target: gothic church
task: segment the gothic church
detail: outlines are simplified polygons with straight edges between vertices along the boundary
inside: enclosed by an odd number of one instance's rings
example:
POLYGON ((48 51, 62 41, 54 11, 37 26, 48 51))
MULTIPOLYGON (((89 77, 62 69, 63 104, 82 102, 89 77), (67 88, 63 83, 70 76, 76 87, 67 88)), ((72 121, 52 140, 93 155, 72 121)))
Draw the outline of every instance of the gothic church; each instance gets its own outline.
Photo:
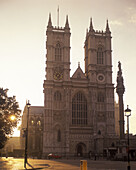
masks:
MULTIPOLYGON (((44 108, 42 106, 38 116, 38 110, 34 115, 31 110, 30 117, 30 129, 32 128, 35 120, 41 123, 35 125, 42 128, 36 133, 41 135, 37 137, 34 136, 34 131, 30 130, 31 150, 36 150, 36 148, 40 150, 42 157, 46 157, 50 153, 56 153, 65 156, 86 156, 89 154, 101 154, 114 144, 117 138, 115 131, 114 95, 114 85, 112 82, 112 61, 111 38, 111 34, 107 20, 105 31, 94 31, 92 20, 91 18, 89 28, 86 34, 84 46, 85 54, 84 58, 85 66, 85 72, 81 69, 79 64, 74 74, 70 77, 70 57, 70 39, 71 35, 69 23, 67 15, 64 28, 60 27, 54 27, 51 20, 51 16, 50 14, 46 34, 47 37, 46 42, 46 78, 43 85, 44 91, 44 108), (37 115, 37 120, 33 117, 37 115)), ((31 106, 32 109, 34 113, 34 106, 31 106)))
POLYGON ((92 20, 90 22, 90 28, 86 35, 84 48, 85 52, 84 62, 85 60, 85 74, 82 70, 79 65, 72 77, 70 77, 70 38, 71 34, 67 15, 66 19, 65 28, 53 27, 50 14, 46 33, 47 37, 46 46, 46 79, 44 82, 44 107, 45 111, 44 116, 43 145, 43 155, 53 152, 63 155, 84 155, 93 152, 103 153, 104 148, 111 146, 115 135, 114 103, 114 86, 112 82, 112 61, 111 38, 111 34, 107 20, 106 32, 96 32, 93 27, 92 20))

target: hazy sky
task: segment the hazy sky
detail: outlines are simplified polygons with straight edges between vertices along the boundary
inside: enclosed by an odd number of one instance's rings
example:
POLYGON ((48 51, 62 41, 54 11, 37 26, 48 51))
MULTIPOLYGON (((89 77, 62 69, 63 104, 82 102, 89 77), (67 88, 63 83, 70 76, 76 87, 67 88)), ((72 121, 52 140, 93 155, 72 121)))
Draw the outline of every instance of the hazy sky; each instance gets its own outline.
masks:
POLYGON ((69 17, 69 22, 71 30, 71 76, 77 67, 79 62, 84 72, 84 42, 87 28, 89 28, 90 18, 91 16, 93 19, 93 25, 95 30, 105 30, 106 26, 106 20, 109 19, 109 24, 112 34, 113 78, 113 82, 116 87, 116 78, 118 67, 118 61, 121 61, 124 79, 125 90, 124 99, 124 110, 127 106, 127 103, 132 111, 132 115, 130 118, 130 132, 136 133, 136 92, 135 88, 136 82, 136 39, 136 1, 132 0, 0 0, 0 87, 7 88, 9 89, 9 95, 15 95, 22 111, 27 100, 30 100, 32 105, 39 105, 43 106, 44 97, 43 94, 43 82, 45 78, 45 57, 46 25, 47 27, 49 13, 51 13, 53 26, 57 26, 57 9, 59 4, 59 25, 64 27, 67 14, 69 17))

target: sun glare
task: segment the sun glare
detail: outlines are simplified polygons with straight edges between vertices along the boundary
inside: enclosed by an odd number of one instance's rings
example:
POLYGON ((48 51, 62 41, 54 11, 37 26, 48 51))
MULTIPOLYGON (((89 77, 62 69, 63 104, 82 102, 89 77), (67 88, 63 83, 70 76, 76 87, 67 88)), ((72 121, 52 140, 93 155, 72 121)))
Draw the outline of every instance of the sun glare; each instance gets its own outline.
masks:
POLYGON ((15 120, 15 116, 13 115, 9 118, 13 121, 15 120))

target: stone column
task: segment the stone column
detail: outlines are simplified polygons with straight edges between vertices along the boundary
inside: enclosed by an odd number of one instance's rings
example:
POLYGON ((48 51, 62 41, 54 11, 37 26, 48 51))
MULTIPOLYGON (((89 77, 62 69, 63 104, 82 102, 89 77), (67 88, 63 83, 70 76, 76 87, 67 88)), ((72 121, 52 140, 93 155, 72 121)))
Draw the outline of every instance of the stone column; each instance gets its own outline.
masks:
POLYGON ((124 86, 122 72, 121 68, 121 64, 122 63, 118 62, 118 66, 119 70, 117 76, 117 82, 116 91, 118 95, 119 99, 119 120, 120 134, 120 139, 124 139, 125 138, 124 131, 124 106, 123 99, 123 95, 125 91, 125 87, 124 86))

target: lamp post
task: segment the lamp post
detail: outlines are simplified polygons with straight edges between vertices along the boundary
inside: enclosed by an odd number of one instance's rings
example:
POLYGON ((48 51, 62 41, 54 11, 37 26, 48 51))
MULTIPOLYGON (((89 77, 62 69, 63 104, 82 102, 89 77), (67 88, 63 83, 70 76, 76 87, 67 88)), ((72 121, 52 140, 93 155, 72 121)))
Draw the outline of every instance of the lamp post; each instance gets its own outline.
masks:
POLYGON ((129 116, 131 116, 131 109, 128 108, 128 104, 127 107, 127 109, 125 111, 125 115, 127 118, 127 127, 128 141, 128 164, 127 169, 130 170, 130 163, 129 150, 129 116))
POLYGON ((24 167, 26 170, 27 158, 27 154, 28 140, 28 129, 29 115, 29 111, 31 103, 30 105, 29 101, 28 99, 27 108, 27 124, 25 132, 25 154, 24 163, 24 167))

